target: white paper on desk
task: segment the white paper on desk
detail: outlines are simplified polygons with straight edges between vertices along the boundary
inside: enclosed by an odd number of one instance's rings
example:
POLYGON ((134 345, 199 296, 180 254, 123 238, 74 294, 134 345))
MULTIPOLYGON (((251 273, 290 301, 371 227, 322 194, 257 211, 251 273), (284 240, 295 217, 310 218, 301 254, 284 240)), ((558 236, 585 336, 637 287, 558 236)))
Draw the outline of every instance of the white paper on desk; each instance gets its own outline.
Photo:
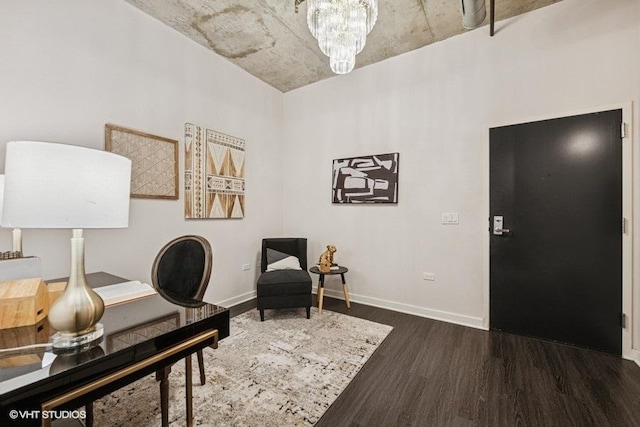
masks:
POLYGON ((93 289, 104 301, 105 306, 113 305, 156 294, 155 290, 151 285, 137 281, 129 281, 116 284, 99 287, 93 289))

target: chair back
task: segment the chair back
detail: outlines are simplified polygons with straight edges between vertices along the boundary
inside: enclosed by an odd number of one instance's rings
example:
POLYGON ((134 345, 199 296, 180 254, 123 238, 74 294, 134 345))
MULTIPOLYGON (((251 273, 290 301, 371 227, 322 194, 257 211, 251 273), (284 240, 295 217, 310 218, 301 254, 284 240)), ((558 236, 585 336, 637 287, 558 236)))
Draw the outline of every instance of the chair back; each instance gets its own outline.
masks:
POLYGON ((182 306, 195 307, 205 304, 202 300, 208 284, 212 269, 212 253, 210 244, 204 237, 193 235, 186 235, 172 240, 163 247, 155 258, 152 269, 152 283, 160 295, 171 302, 182 306))
POLYGON ((307 238, 266 238, 262 240, 261 267, 261 272, 265 272, 267 268, 267 249, 271 249, 297 257, 301 266, 302 270, 307 271, 307 238))

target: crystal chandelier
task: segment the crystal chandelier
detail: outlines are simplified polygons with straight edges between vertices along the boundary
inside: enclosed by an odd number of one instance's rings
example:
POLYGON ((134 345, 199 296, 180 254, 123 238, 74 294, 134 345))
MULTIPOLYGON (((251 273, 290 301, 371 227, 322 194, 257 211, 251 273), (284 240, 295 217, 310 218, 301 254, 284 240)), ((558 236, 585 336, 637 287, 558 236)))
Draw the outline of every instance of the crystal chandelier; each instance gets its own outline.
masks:
MULTIPOLYGON (((307 0, 307 20, 310 31, 317 40, 321 51, 330 58, 330 67, 335 74, 346 74, 353 70, 355 63, 355 55, 361 52, 365 45, 367 35, 376 23, 378 10, 377 5, 377 0, 307 0)), ((305 0, 295 0, 296 10, 298 5, 305 0)))

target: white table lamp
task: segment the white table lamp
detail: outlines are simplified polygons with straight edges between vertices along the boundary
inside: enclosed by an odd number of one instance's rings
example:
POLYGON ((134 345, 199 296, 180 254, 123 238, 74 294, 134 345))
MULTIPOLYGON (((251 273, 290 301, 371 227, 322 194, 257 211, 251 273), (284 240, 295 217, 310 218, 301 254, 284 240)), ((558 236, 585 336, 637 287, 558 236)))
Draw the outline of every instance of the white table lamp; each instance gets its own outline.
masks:
POLYGON ((54 347, 74 347, 85 344, 101 337, 103 332, 99 321, 104 311, 104 302, 87 284, 84 266, 84 241, 82 228, 123 228, 128 227, 131 163, 129 159, 112 153, 76 146, 46 142, 24 141, 13 141, 6 146, 4 204, 0 223, 5 227, 34 228, 63 228, 74 229, 71 241, 71 269, 67 286, 64 292, 51 307, 48 315, 50 325, 59 332, 54 337, 54 347))

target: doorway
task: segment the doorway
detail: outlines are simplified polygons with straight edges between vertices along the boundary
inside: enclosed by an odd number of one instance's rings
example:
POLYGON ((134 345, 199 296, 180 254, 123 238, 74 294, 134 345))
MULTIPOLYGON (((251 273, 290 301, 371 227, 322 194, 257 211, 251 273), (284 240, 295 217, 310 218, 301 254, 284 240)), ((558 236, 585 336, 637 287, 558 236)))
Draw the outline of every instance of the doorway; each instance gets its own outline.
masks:
POLYGON ((623 182, 622 109, 616 109, 555 119, 491 128, 489 138, 489 201, 490 219, 489 280, 490 292, 489 309, 491 329, 524 335, 598 350, 620 355, 622 351, 623 233, 623 182))

